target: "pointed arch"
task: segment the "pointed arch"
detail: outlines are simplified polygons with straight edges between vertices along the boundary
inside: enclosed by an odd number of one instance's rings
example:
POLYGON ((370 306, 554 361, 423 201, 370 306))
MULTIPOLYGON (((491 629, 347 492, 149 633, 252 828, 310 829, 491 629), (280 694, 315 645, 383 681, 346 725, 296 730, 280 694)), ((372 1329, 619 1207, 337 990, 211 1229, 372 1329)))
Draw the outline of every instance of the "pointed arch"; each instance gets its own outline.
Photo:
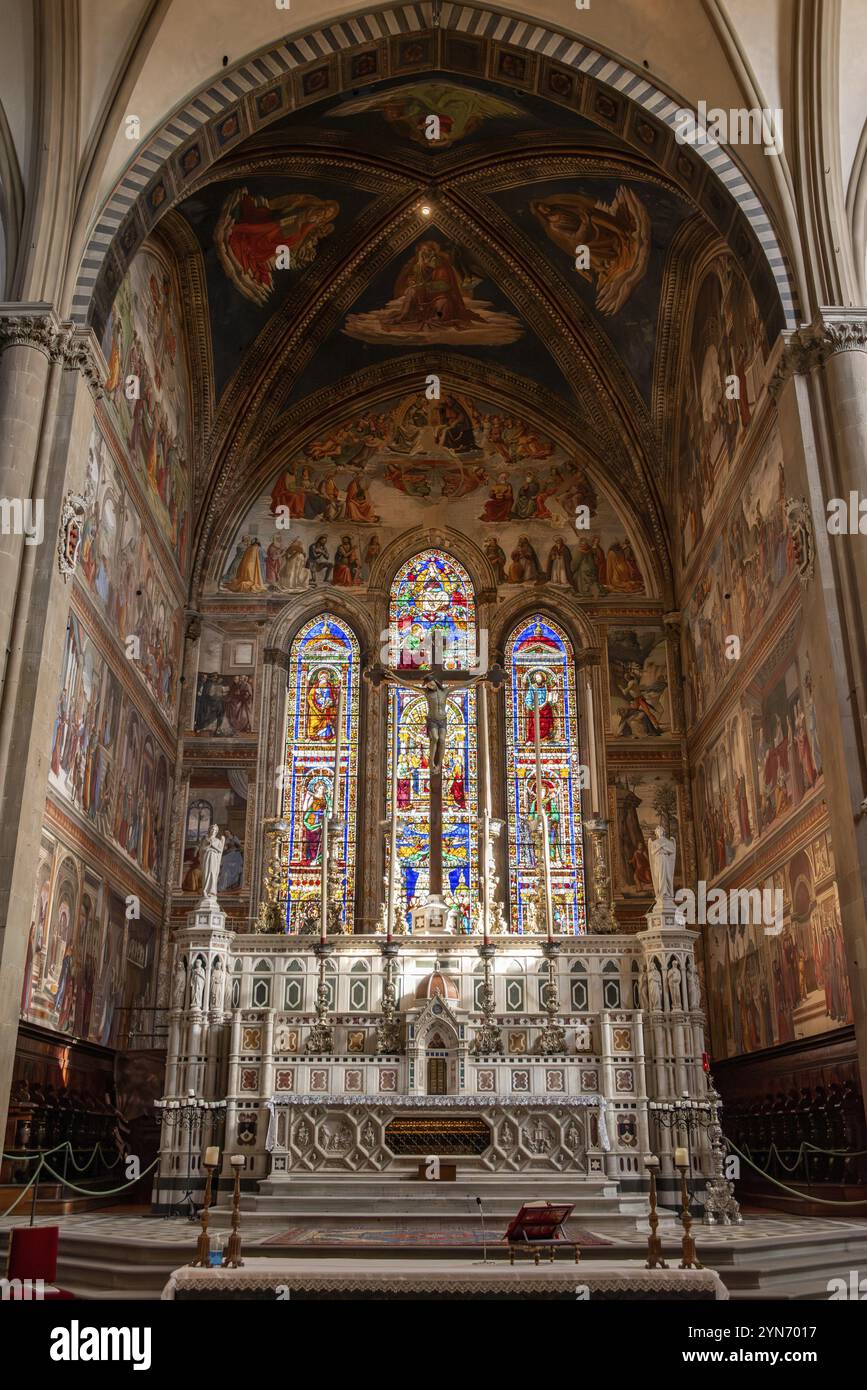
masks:
POLYGON ((347 623, 330 612, 311 618, 297 631, 290 648, 281 814, 288 826, 285 842, 284 867, 288 930, 297 932, 313 916, 318 917, 321 886, 323 817, 336 817, 338 824, 337 859, 342 871, 343 892, 342 915, 347 932, 353 931, 354 901, 351 886, 355 882, 359 703, 361 660, 359 641, 347 623), (339 801, 334 805, 335 764, 340 719, 339 801))
POLYGON ((536 814, 535 721, 538 717, 544 808, 548 814, 554 923, 556 934, 580 933, 586 930, 578 711, 574 653, 568 634, 546 614, 536 613, 524 618, 511 632, 504 651, 507 671, 505 739, 509 845, 510 908, 514 931, 528 931, 528 905, 536 874, 530 819, 536 814))
MULTIPOLYGON (((464 670, 476 662, 476 600, 471 577, 456 558, 443 550, 428 548, 407 559, 395 572, 389 595, 389 634, 391 663, 396 669, 424 671, 435 665, 464 670)), ((399 904, 402 912, 425 901, 429 890, 430 841, 427 706, 423 692, 399 687, 391 699, 389 709, 387 787, 391 815, 393 726, 396 710, 398 722, 397 777, 399 904)), ((457 909, 457 929, 470 930, 470 908, 477 880, 477 759, 475 690, 454 690, 448 697, 446 753, 443 768, 443 863, 445 900, 457 909)))

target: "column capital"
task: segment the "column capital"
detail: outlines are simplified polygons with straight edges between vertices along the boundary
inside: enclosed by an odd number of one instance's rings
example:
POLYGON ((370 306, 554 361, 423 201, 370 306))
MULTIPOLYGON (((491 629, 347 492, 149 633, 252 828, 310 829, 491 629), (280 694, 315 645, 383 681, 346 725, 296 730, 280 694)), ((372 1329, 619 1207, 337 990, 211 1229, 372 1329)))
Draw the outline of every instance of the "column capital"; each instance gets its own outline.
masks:
POLYGON ((107 369, 99 343, 92 329, 84 328, 60 319, 53 306, 47 303, 9 302, 0 305, 0 354, 10 347, 29 347, 43 353, 51 363, 62 365, 64 369, 79 371, 85 379, 94 397, 102 396, 107 369))
POLYGON ((867 308, 853 307, 821 307, 812 323, 792 332, 783 335, 784 346, 768 388, 773 399, 777 400, 791 376, 806 374, 838 353, 856 351, 867 352, 867 308))
POLYGON ((576 667, 580 670, 601 665, 602 659, 602 651, 600 647, 591 646, 578 648, 575 652, 574 657, 576 667))

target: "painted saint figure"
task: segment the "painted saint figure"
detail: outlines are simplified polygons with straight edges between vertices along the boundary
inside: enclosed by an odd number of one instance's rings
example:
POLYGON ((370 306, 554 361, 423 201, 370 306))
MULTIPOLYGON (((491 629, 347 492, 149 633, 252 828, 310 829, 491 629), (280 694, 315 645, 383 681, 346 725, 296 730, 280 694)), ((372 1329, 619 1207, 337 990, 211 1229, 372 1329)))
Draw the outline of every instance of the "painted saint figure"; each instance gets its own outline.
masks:
POLYGON ((336 682, 326 669, 318 672, 315 678, 315 683, 311 682, 307 697, 307 737, 323 741, 334 741, 336 737, 336 726, 338 703, 338 687, 336 682))
POLYGON ((528 713, 526 719, 526 742, 532 746, 535 741, 535 727, 536 711, 538 711, 540 742, 553 739, 555 732, 555 720, 553 707, 554 693, 549 690, 545 673, 536 670, 527 677, 524 703, 528 713))

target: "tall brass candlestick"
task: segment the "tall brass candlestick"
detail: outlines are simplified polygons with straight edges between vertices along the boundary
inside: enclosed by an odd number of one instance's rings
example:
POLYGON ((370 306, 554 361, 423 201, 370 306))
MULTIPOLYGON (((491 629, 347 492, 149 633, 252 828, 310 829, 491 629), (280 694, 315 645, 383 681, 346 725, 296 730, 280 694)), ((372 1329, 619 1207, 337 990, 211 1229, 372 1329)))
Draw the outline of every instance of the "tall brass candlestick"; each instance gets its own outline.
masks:
POLYGON ((191 1266, 199 1266, 208 1267, 209 1263, 210 1251, 208 1228, 208 1214, 211 1201, 212 1179, 217 1165, 205 1162, 204 1166, 207 1174, 204 1196, 204 1202, 201 1212, 201 1232, 198 1238, 195 1259, 191 1262, 191 1266))
POLYGON ((691 1234, 692 1219, 689 1210, 689 1196, 687 1184, 688 1161, 684 1163, 675 1161, 681 1176, 681 1199, 682 1203, 681 1222, 683 1227, 682 1248, 682 1257, 679 1268, 687 1269, 692 1268, 699 1269, 703 1268, 697 1257, 697 1253, 694 1239, 691 1234))
POLYGON ((244 1156, 240 1155, 232 1155, 230 1159, 234 1176, 232 1219, 231 1233, 227 1244, 224 1262, 225 1267, 234 1268, 241 1267, 244 1263, 241 1256, 240 1213, 240 1173, 245 1161, 244 1156))
POLYGON ((648 1258, 646 1262, 646 1268, 651 1269, 658 1268, 665 1269, 669 1267, 662 1257, 662 1241, 658 1234, 659 1219, 657 1212, 657 1199, 656 1176, 659 1165, 659 1159, 654 1155, 647 1155, 644 1161, 650 1180, 650 1191, 649 1196, 650 1206, 649 1219, 650 1233, 648 1239, 648 1258))
MULTIPOLYGON (((541 843, 544 886, 545 929, 549 940, 553 935, 553 920, 551 896, 550 849, 547 816, 543 809, 543 791, 541 761, 540 717, 541 707, 539 700, 540 688, 533 684, 534 708, 533 712, 534 724, 535 774, 536 788, 536 810, 541 826, 542 833, 539 838, 541 843)), ((537 863, 537 872, 540 867, 537 863)))
POLYGON ((391 941, 394 934, 395 918, 397 909, 396 892, 397 867, 398 809, 397 802, 398 786, 399 734, 399 696, 396 688, 393 692, 392 736, 391 819, 389 829, 389 843, 387 923, 387 940, 391 941))

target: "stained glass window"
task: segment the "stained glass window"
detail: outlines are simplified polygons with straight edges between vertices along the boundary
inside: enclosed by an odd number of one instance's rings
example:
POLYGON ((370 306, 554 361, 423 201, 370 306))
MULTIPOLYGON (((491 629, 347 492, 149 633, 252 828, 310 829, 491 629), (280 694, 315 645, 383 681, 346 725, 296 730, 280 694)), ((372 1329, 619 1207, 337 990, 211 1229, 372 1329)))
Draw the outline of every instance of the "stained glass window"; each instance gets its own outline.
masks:
POLYGON ((543 806, 548 818, 554 934, 578 933, 585 930, 585 914, 579 744, 574 662, 571 645, 565 633, 547 617, 535 615, 523 621, 512 634, 506 648, 506 665, 510 676, 506 694, 506 740, 511 914, 513 929, 527 931, 527 904, 535 882, 535 848, 530 830, 537 803, 535 741, 535 721, 538 717, 543 806))
MULTIPOLYGON (((391 664, 400 670, 424 670, 436 665, 450 669, 467 669, 475 659, 475 599, 470 576, 452 556, 432 549, 415 556, 401 567, 393 581, 390 604, 391 664)), ((454 689, 448 698, 446 750, 443 765, 443 894, 453 911, 452 928, 459 933, 471 930, 471 904, 476 895, 477 821, 476 691, 454 689)), ((392 777, 392 723, 396 703, 398 718, 398 767, 397 784, 399 889, 398 910, 402 913, 425 902, 429 889, 430 839, 429 808, 429 743, 426 728, 427 705, 424 693, 400 687, 390 695, 389 714, 387 794, 390 812, 392 777)))
POLYGON ((342 728, 338 817, 341 821, 339 863, 344 867, 343 908, 346 930, 352 931, 354 911, 353 888, 355 880, 358 719, 360 652, 356 637, 341 619, 326 614, 307 623, 298 633, 291 647, 282 814, 290 825, 285 863, 288 930, 297 932, 312 916, 318 919, 321 889, 323 817, 332 816, 338 713, 342 697, 342 728))
POLYGON ((452 557, 438 550, 427 550, 406 561, 396 575, 392 584, 390 606, 390 664, 399 669, 429 669, 432 664, 448 669, 470 669, 476 662, 475 603, 472 582, 463 567, 452 557))

